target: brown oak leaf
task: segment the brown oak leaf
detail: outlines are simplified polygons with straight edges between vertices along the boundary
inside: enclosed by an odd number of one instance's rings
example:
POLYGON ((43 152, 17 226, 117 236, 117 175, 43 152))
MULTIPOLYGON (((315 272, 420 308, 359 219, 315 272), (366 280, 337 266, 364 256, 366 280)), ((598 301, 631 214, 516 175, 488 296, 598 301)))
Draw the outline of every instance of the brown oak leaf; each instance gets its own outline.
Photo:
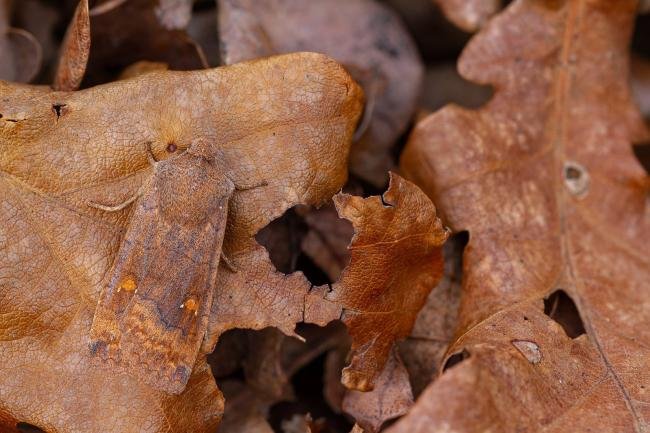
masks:
POLYGON ((288 334, 302 317, 303 300, 310 286, 299 273, 286 277, 273 269, 263 248, 256 246, 252 235, 295 203, 315 205, 328 199, 345 182, 348 150, 362 106, 361 90, 337 63, 321 54, 301 53, 198 72, 156 72, 76 92, 58 92, 42 87, 22 86, 0 81, 0 219, 0 298, 0 415, 5 431, 15 431, 17 422, 28 422, 48 432, 104 431, 123 432, 213 432, 221 415, 224 403, 203 356, 199 357, 185 391, 177 397, 153 390, 128 374, 117 373, 91 361, 88 334, 100 291, 107 284, 110 268, 130 218, 131 208, 109 213, 87 206, 88 199, 98 203, 121 203, 134 194, 151 173, 145 143, 149 143, 155 159, 162 160, 187 148, 195 139, 211 142, 236 185, 257 185, 252 189, 236 191, 231 199, 224 251, 239 271, 219 280, 210 336, 216 341, 221 330, 233 327, 277 326, 288 334))
POLYGON ((414 44, 396 15, 389 9, 373 0, 313 0, 307 3, 302 0, 219 0, 219 25, 223 60, 228 64, 273 54, 307 50, 328 54, 343 64, 364 89, 367 101, 364 117, 359 132, 364 135, 352 146, 350 168, 352 172, 381 188, 386 184, 388 170, 394 166, 392 154, 394 143, 405 130, 415 110, 423 73, 423 67, 414 44))
POLYGON ((629 65, 628 48, 637 5, 633 0, 568 0, 548 2, 518 0, 497 16, 468 44, 459 62, 460 73, 469 80, 496 86, 495 96, 483 109, 472 111, 450 105, 419 123, 400 162, 406 176, 424 187, 454 231, 469 230, 470 240, 464 255, 463 289, 456 336, 447 353, 447 371, 422 394, 412 411, 388 431, 414 433, 436 430, 454 431, 547 432, 645 432, 649 426, 650 350, 650 262, 646 253, 650 238, 648 191, 644 187, 645 171, 635 158, 630 145, 648 136, 628 87, 629 65))
POLYGON ((437 217, 434 205, 417 186, 392 173, 390 184, 384 195, 366 198, 339 193, 333 198, 339 215, 349 220, 356 230, 349 247, 351 254, 349 265, 345 268, 339 281, 326 293, 311 292, 305 308, 305 321, 320 324, 339 317, 326 317, 337 309, 328 310, 327 304, 337 306, 341 319, 348 327, 352 342, 351 364, 343 370, 342 381, 347 388, 368 391, 373 389, 374 383, 384 366, 395 341, 408 336, 418 313, 426 300, 428 294, 442 276, 443 266, 441 248, 449 234, 437 217))

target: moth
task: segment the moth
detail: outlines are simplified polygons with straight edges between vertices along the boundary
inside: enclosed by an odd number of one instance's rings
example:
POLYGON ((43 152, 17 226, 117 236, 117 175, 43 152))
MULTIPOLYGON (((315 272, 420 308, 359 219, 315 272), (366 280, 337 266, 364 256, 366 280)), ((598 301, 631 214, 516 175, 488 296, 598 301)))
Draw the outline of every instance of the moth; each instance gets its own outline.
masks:
POLYGON ((181 154, 162 161, 155 161, 149 147, 149 158, 154 167, 152 175, 133 198, 113 208, 89 202, 92 206, 108 211, 119 210, 134 202, 135 208, 116 257, 107 284, 100 296, 90 332, 90 350, 94 356, 116 368, 134 375, 147 384, 169 393, 178 394, 185 388, 198 354, 207 327, 226 224, 229 200, 236 187, 216 161, 203 155, 200 148, 193 145, 181 154))

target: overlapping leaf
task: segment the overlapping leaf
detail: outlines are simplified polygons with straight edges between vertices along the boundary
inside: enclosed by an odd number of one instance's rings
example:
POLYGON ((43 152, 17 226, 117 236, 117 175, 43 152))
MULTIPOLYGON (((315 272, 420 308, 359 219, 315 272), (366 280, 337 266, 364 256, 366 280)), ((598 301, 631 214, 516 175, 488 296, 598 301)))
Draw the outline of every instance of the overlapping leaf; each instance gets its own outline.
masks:
MULTIPOLYGON (((650 348, 650 263, 646 254, 650 233, 646 174, 634 156, 630 144, 645 138, 646 131, 628 90, 628 45, 636 9, 635 1, 553 1, 517 0, 468 44, 458 66, 465 78, 497 87, 495 96, 483 109, 471 112, 451 105, 420 122, 401 159, 404 172, 434 198, 454 231, 468 230, 471 238, 464 255, 464 282, 456 338, 446 356, 455 360, 470 357, 450 369, 425 391, 412 412, 389 431, 394 432, 456 431, 555 432, 597 430, 601 432, 646 432, 649 420, 650 348), (563 306, 571 307, 573 299, 587 334, 581 334, 564 322, 563 306)), ((580 325, 579 317, 567 317, 580 325)))
POLYGON ((90 362, 88 332, 98 298, 128 222, 130 210, 110 214, 89 207, 86 202, 118 203, 133 195, 150 172, 145 145, 149 142, 156 159, 164 159, 172 151, 181 151, 198 139, 212 143, 215 154, 230 167, 229 175, 237 185, 256 187, 234 193, 228 218, 229 226, 224 250, 240 272, 221 272, 209 343, 214 343, 222 331, 231 327, 257 327, 274 325, 289 333, 302 317, 303 300, 309 285, 299 273, 288 278, 273 269, 264 250, 255 244, 252 235, 295 203, 318 204, 340 188, 346 177, 345 163, 352 135, 361 110, 361 91, 337 63, 318 54, 295 54, 219 69, 196 72, 158 72, 77 92, 61 92, 0 82, 0 211, 4 222, 0 227, 0 292, 2 299, 0 327, 0 418, 6 431, 14 431, 18 421, 29 422, 49 432, 98 431, 129 432, 207 432, 215 429, 224 405, 204 358, 200 356, 186 390, 179 397, 153 391, 128 374, 116 374, 90 362))

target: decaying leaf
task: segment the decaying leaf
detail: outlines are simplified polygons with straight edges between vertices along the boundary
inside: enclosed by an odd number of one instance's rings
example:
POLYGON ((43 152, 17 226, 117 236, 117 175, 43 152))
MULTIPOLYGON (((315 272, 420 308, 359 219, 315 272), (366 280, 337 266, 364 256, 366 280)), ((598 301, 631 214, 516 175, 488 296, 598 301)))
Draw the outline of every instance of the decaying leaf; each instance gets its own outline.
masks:
POLYGON ((393 432, 422 432, 436 430, 463 432, 490 431, 510 432, 533 431, 556 432, 597 430, 601 432, 646 432, 650 418, 648 391, 650 384, 650 264, 646 253, 650 235, 648 191, 642 187, 646 174, 634 156, 630 145, 648 136, 628 89, 628 45, 637 5, 635 1, 571 0, 548 2, 517 0, 495 18, 466 47, 458 67, 465 78, 496 87, 495 97, 483 109, 472 111, 450 106, 419 123, 400 161, 405 174, 424 188, 455 231, 469 230, 470 240, 464 255, 464 281, 456 338, 447 353, 447 371, 424 392, 412 411, 389 430, 393 432))
POLYGON ((488 19, 499 10, 501 4, 501 0, 433 0, 442 10, 446 17, 457 26, 467 32, 473 32, 484 26, 488 19))
POLYGON ((299 273, 288 278, 272 269, 264 249, 255 245, 254 233, 295 203, 319 204, 340 188, 346 178, 345 161, 361 107, 361 90, 337 63, 322 55, 306 53, 282 56, 220 69, 192 72, 156 72, 76 92, 56 92, 48 89, 0 82, 0 210, 3 223, 0 227, 0 288, 2 299, 0 329, 0 418, 6 431, 14 431, 17 421, 29 422, 49 432, 98 431, 131 432, 214 432, 224 403, 203 356, 199 356, 185 391, 177 397, 153 390, 131 375, 116 372, 91 362, 88 334, 100 291, 107 285, 112 264, 133 211, 129 206, 118 212, 106 212, 87 206, 88 199, 96 203, 121 203, 132 197, 151 173, 145 143, 149 143, 155 160, 163 160, 199 139, 209 143, 237 187, 258 186, 233 192, 223 250, 237 272, 221 271, 214 303, 210 335, 215 342, 222 329, 276 325, 289 334, 302 316, 302 301, 310 286, 299 273))
POLYGON ((87 81, 94 84, 108 81, 127 66, 142 60, 165 63, 173 70, 192 70, 206 68, 208 64, 200 47, 186 32, 187 18, 186 13, 189 3, 185 0, 134 0, 113 2, 109 0, 94 7, 90 12, 92 42, 89 67, 87 73, 87 81), (175 5, 181 8, 171 7, 175 5))
MULTIPOLYGON (((348 328, 352 341, 351 363, 343 370, 342 381, 348 388, 363 391, 372 390, 377 377, 382 370, 395 341, 409 335, 417 314, 424 303, 428 294, 442 276, 443 267, 441 248, 448 236, 448 232, 437 217, 434 205, 418 187, 392 173, 390 187, 382 197, 376 196, 365 199, 347 194, 338 194, 333 198, 339 215, 349 220, 355 228, 355 234, 350 245, 351 256, 349 265, 344 270, 340 279, 325 296, 325 302, 335 306, 341 311, 340 316, 348 328)), ((305 311, 305 322, 322 323, 327 321, 326 314, 336 313, 336 308, 329 313, 325 305, 319 304, 317 295, 308 299, 305 311)))
POLYGON ((423 73, 423 68, 413 42, 393 12, 373 0, 320 0, 305 2, 301 0, 219 0, 219 26, 224 61, 228 64, 272 54, 306 50, 326 53, 342 63, 362 86, 366 94, 367 104, 360 132, 364 133, 359 142, 353 145, 350 164, 354 173, 380 187, 385 186, 388 170, 394 165, 392 151, 396 140, 404 131, 414 112, 423 73))
POLYGON ((377 379, 377 383, 373 391, 367 392, 348 390, 343 400, 343 410, 354 418, 357 424, 361 426, 365 432, 372 433, 377 432, 386 421, 404 415, 413 404, 413 396, 410 385, 408 373, 395 349, 391 353, 381 373, 377 379))
POLYGON ((39 71, 42 59, 42 53, 41 46, 31 33, 24 30, 13 28, 9 26, 10 11, 10 0, 0 0, 0 80, 5 80, 21 82, 28 82, 32 80, 39 71))
POLYGON ((90 25, 88 0, 81 0, 78 5, 66 32, 61 48, 58 67, 55 74, 53 86, 54 90, 63 91, 69 91, 78 89, 84 76, 90 50, 90 25))

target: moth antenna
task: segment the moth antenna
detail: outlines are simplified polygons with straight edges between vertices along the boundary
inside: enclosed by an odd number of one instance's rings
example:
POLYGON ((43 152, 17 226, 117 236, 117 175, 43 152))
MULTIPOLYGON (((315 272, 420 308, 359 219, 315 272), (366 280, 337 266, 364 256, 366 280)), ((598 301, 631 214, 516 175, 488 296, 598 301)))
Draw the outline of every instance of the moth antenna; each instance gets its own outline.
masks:
POLYGON ((103 205, 89 200, 86 202, 87 206, 108 212, 116 212, 122 210, 134 202, 140 197, 141 193, 139 190, 137 193, 122 203, 115 205, 103 205))

